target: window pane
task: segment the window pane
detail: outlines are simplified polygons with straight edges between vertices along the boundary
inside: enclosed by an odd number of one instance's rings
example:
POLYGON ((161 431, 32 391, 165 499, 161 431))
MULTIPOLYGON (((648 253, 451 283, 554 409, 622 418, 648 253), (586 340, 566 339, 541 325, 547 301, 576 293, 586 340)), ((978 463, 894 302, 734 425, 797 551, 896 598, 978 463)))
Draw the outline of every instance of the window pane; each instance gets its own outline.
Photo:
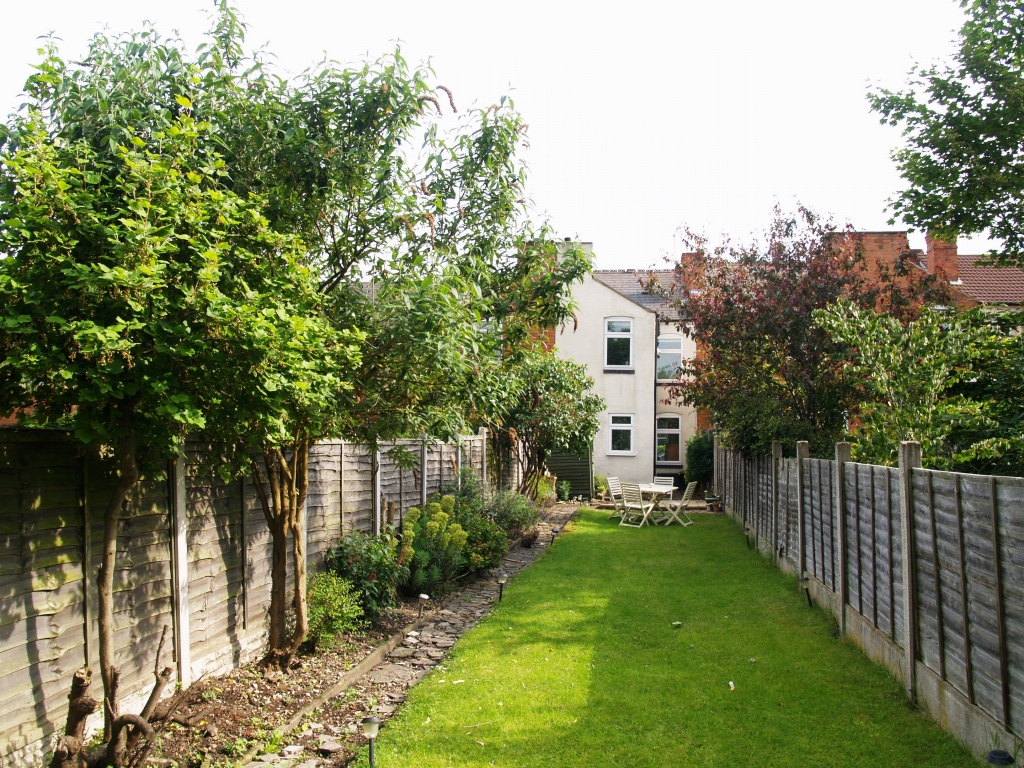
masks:
POLYGON ((657 443, 656 460, 659 462, 680 462, 680 456, 679 433, 673 434, 657 434, 657 443))
POLYGON ((671 380, 677 377, 679 368, 681 363, 681 353, 677 352, 659 352, 657 359, 657 379, 662 380, 671 380))
POLYGON ((606 364, 609 366, 629 366, 630 362, 630 348, 631 340, 628 338, 607 338, 607 355, 606 364))
POLYGON ((628 452, 632 450, 631 446, 632 430, 613 429, 611 435, 611 449, 614 451, 623 451, 628 452))
POLYGON ((630 320, 607 320, 607 332, 612 333, 630 333, 632 321, 630 320))
POLYGON ((661 338, 658 345, 659 349, 666 350, 681 350, 681 339, 675 338, 661 338))
POLYGON ((632 425, 632 415, 622 415, 618 416, 611 416, 611 423, 615 425, 632 425))
POLYGON ((679 417, 670 417, 659 417, 657 420, 657 429, 662 430, 679 430, 679 417))

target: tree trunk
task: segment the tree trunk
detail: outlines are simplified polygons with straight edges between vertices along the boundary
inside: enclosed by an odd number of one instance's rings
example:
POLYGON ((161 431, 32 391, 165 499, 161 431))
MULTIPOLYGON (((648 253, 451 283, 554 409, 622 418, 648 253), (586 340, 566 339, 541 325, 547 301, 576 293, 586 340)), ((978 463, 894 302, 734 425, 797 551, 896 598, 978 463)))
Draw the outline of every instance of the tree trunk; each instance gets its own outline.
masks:
POLYGON ((138 480, 138 471, 136 463, 134 427, 127 436, 120 438, 118 442, 119 477, 105 513, 102 557, 98 585, 99 611, 98 615, 100 668, 104 689, 105 735, 108 742, 113 732, 114 720, 118 717, 117 682, 118 672, 114 665, 113 632, 113 585, 116 560, 118 527, 122 508, 128 494, 138 480))
POLYGON ((83 753, 84 741, 84 731, 87 718, 99 708, 100 703, 88 694, 91 683, 91 673, 88 668, 82 668, 75 673, 69 695, 69 711, 64 735, 56 742, 49 768, 83 768, 86 760, 83 753))
POLYGON ((269 642, 268 651, 262 662, 265 666, 287 667, 292 657, 304 640, 308 629, 308 615, 306 595, 306 540, 304 506, 308 489, 308 472, 309 438, 298 434, 291 447, 290 460, 280 449, 268 447, 264 451, 265 477, 256 462, 252 464, 253 481, 271 532, 273 550, 269 642), (287 555, 289 534, 292 538, 292 550, 295 574, 292 601, 295 623, 291 636, 287 637, 287 555), (269 486, 269 495, 265 486, 269 486))

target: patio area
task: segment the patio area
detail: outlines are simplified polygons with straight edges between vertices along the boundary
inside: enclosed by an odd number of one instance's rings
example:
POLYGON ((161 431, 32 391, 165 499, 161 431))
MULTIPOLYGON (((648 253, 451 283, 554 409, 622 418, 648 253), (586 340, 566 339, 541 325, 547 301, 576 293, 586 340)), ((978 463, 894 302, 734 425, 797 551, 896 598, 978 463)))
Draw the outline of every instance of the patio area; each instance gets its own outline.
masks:
MULTIPOLYGON (((964 748, 904 700, 900 684, 848 642, 834 639, 832 620, 821 610, 808 608, 795 583, 746 546, 740 529, 726 517, 694 515, 694 526, 623 528, 604 511, 585 510, 577 523, 559 539, 542 560, 512 581, 496 610, 456 644, 452 656, 409 692, 408 700, 382 731, 377 745, 376 766, 724 766, 962 766, 979 764, 964 748)), ((356 765, 368 764, 365 749, 356 765)))

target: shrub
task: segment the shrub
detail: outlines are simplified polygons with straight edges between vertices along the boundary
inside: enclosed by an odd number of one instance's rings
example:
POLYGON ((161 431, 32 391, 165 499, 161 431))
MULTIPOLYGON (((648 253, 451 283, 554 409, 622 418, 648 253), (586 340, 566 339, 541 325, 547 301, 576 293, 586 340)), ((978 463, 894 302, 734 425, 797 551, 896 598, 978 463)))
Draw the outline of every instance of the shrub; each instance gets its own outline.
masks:
POLYGON ((695 434, 688 439, 686 445, 686 482, 696 481, 706 486, 712 480, 714 472, 714 457, 713 438, 711 434, 706 432, 702 434, 695 434))
POLYGON ((457 579, 466 561, 463 551, 466 546, 468 535, 461 525, 453 519, 455 500, 453 496, 444 496, 440 502, 435 501, 428 504, 425 511, 411 507, 404 520, 401 559, 409 564, 409 573, 405 584, 412 594, 423 592, 429 594, 447 588, 457 579))
POLYGON ((515 491, 502 491, 494 497, 485 509, 485 515, 497 524, 505 533, 508 538, 514 540, 519 538, 523 532, 535 524, 539 518, 537 509, 527 497, 515 491))
POLYGON ((328 649, 333 647, 338 636, 360 627, 364 612, 357 593, 351 583, 330 570, 316 575, 309 580, 307 591, 309 628, 307 639, 315 648, 328 649))
POLYGON ((508 550, 508 540, 504 531, 493 521, 480 515, 469 513, 458 518, 459 523, 467 533, 467 541, 465 551, 466 563, 470 572, 498 567, 508 550))
POLYGON ((607 476, 603 474, 598 473, 594 475, 594 493, 600 495, 606 493, 608 490, 608 483, 607 476))
POLYGON ((538 480, 536 498, 538 502, 540 502, 549 497, 555 495, 554 478, 544 476, 538 480))
MULTIPOLYGON (((461 516, 468 513, 483 514, 484 504, 483 485, 475 470, 468 467, 462 467, 460 474, 460 482, 449 481, 442 485, 442 496, 453 496, 456 516, 461 516)), ((436 497, 433 501, 440 501, 436 497)))
POLYGON ((563 480, 557 483, 557 494, 559 501, 568 501, 571 493, 571 482, 563 480))
POLYGON ((366 617, 376 619, 385 611, 397 603, 397 587, 408 579, 409 567, 399 556, 397 538, 389 527, 378 536, 357 532, 347 534, 335 546, 328 550, 326 561, 328 568, 337 575, 348 580, 358 592, 366 617))

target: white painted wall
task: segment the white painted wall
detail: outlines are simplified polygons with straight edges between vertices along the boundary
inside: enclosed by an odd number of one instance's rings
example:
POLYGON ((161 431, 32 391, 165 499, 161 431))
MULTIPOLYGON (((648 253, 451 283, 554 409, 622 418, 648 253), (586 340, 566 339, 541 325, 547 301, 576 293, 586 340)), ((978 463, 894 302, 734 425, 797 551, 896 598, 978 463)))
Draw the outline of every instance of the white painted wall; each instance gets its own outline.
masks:
POLYGON ((595 391, 606 400, 606 407, 594 445, 594 460, 595 472, 619 477, 622 481, 647 483, 652 481, 654 469, 655 368, 656 346, 656 314, 627 299, 588 275, 582 284, 574 288, 573 296, 577 304, 578 326, 576 330, 570 325, 556 330, 555 351, 558 356, 586 365, 589 374, 595 381, 595 391), (605 337, 604 333, 606 317, 631 317, 633 321, 633 373, 606 373, 604 366, 605 337), (634 455, 629 456, 609 455, 610 439, 609 414, 630 414, 634 415, 633 438, 634 455))
MULTIPOLYGON (((682 464, 657 464, 657 471, 662 474, 681 472, 685 465, 685 458, 686 442, 697 430, 697 416, 694 408, 676 403, 668 404, 663 403, 669 398, 669 389, 667 385, 659 384, 657 388, 656 401, 656 416, 665 415, 680 415, 681 439, 681 452, 682 464)), ((662 322, 660 335, 678 337, 682 340, 681 348, 682 358, 686 360, 696 358, 696 343, 693 338, 678 331, 675 324, 662 322)))

